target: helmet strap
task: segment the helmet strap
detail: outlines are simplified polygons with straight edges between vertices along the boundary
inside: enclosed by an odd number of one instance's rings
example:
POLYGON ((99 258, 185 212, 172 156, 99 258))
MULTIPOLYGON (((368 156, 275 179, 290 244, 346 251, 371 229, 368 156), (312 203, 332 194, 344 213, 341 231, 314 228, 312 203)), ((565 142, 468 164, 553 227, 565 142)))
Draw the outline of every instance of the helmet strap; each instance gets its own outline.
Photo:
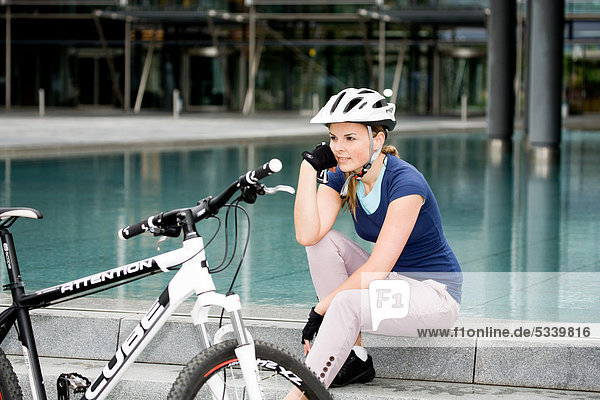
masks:
POLYGON ((374 162, 381 152, 381 148, 374 152, 373 149, 373 140, 372 129, 370 125, 367 125, 368 132, 369 138, 370 151, 369 152, 371 155, 369 162, 363 166, 361 172, 357 173, 353 172, 349 175, 344 184, 340 192, 340 197, 344 199, 347 195, 349 183, 352 178, 358 180, 362 180, 362 178, 368 171, 371 167, 374 162))
POLYGON ((349 183, 352 178, 356 176, 356 172, 352 172, 347 178, 340 192, 340 197, 343 199, 347 197, 348 191, 349 183))
POLYGON ((374 162, 379 155, 381 151, 381 148, 374 152, 373 149, 373 138, 372 129, 370 125, 367 125, 368 132, 369 136, 370 151, 369 152, 371 155, 370 159, 368 163, 364 165, 360 173, 356 174, 355 174, 354 178, 358 180, 361 180, 362 178, 368 171, 371 167, 374 162))

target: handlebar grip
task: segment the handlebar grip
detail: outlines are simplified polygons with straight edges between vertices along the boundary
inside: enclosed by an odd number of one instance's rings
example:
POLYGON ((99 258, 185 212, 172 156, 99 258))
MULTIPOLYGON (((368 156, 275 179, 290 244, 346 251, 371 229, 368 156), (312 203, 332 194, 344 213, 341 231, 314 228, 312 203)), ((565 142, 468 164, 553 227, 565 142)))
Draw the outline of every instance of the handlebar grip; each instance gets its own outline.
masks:
POLYGON ((160 216, 161 215, 157 215, 148 218, 148 219, 129 226, 118 231, 118 237, 123 240, 126 240, 148 231, 150 227, 156 224, 160 216))
POLYGON ((256 184, 260 180, 274 173, 281 171, 282 167, 282 162, 278 159, 275 158, 252 171, 248 171, 243 177, 247 184, 256 184))

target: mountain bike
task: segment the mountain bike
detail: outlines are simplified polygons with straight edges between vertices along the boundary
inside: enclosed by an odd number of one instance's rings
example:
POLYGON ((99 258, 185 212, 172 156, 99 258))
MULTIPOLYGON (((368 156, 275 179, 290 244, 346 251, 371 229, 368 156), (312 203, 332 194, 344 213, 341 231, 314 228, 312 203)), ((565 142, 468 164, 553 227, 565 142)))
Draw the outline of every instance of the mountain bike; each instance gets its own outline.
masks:
MULTIPOLYGON (((25 293, 12 235, 8 230, 19 218, 42 219, 42 214, 35 209, 22 207, 0 208, 0 237, 9 279, 3 289, 11 291, 12 304, 0 314, 0 344, 4 341, 11 327, 15 326, 23 351, 33 398, 43 400, 47 398, 29 311, 84 296, 157 273, 176 271, 168 285, 127 338, 119 346, 116 353, 93 382, 77 373, 61 374, 57 382, 58 400, 70 399, 70 393, 84 393, 82 399, 104 399, 173 313, 188 297, 195 295, 196 301, 191 313, 192 322, 198 328, 202 351, 185 366, 172 386, 168 399, 281 399, 293 388, 298 388, 308 399, 331 399, 330 395, 320 381, 302 362, 279 347, 252 338, 242 322, 240 297, 230 290, 225 294, 217 293, 211 274, 223 270, 223 266, 211 267, 207 262, 204 243, 196 228, 196 224, 209 218, 219 219, 216 215, 221 208, 243 210, 239 202, 253 203, 259 195, 275 193, 279 191, 295 192, 293 188, 281 185, 270 188, 259 182, 263 178, 282 169, 280 160, 274 159, 256 169, 242 175, 217 196, 204 198, 194 206, 159 213, 118 231, 119 238, 126 240, 147 232, 159 237, 183 237, 182 247, 155 256, 31 293, 25 293), (229 314, 231 323, 219 328, 211 339, 207 330, 208 314, 211 306, 216 306, 229 314), (226 204, 239 190, 240 196, 230 204, 226 204)), ((16 375, 4 352, 0 348, 0 400, 21 399, 23 395, 16 375)), ((224 225, 227 231, 227 214, 224 225)))

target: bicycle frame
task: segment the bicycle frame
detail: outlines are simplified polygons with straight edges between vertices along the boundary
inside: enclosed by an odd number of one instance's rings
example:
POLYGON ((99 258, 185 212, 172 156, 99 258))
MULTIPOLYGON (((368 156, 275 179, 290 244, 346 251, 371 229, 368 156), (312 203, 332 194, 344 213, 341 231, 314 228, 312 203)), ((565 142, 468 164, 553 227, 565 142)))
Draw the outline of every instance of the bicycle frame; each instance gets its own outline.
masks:
POLYGON ((26 363, 33 397, 36 400, 46 400, 47 398, 29 313, 30 309, 41 308, 57 300, 66 300, 99 288, 130 280, 161 271, 166 272, 175 266, 182 265, 158 299, 153 304, 86 392, 83 399, 104 399, 118 382, 126 370, 135 360, 182 302, 194 294, 198 297, 191 314, 192 320, 200 331, 202 349, 208 348, 211 344, 205 325, 208 320, 209 307, 215 305, 226 310, 230 315, 234 332, 239 344, 236 353, 252 399, 260 399, 262 391, 257 379, 257 367, 252 339, 243 326, 239 296, 216 293, 214 284, 207 267, 203 241, 200 236, 184 239, 182 247, 159 255, 45 289, 29 294, 25 293, 11 233, 6 228, 0 228, 0 237, 8 271, 10 283, 4 287, 12 292, 13 304, 0 314, 0 343, 4 340, 10 328, 16 321, 26 363))

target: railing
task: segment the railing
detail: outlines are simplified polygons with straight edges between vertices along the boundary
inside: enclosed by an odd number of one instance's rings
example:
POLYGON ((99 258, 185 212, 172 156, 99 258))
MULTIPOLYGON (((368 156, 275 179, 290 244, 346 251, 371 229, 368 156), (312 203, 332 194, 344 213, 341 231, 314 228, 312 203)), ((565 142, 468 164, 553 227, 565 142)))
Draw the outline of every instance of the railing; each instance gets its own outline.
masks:
POLYGON ((245 3, 247 6, 252 5, 276 5, 278 6, 283 5, 287 6, 292 5, 345 5, 360 4, 364 5, 366 4, 383 5, 384 0, 336 0, 334 3, 330 0, 289 0, 285 1, 277 0, 245 0, 245 3))
MULTIPOLYGON (((19 6, 38 6, 42 5, 55 6, 107 6, 149 8, 172 8, 219 9, 226 10, 232 7, 240 7, 240 3, 228 0, 94 0, 0 0, 0 6, 14 5, 19 6)), ((312 6, 365 5, 384 6, 402 9, 436 9, 459 8, 489 8, 489 0, 435 0, 415 2, 414 0, 338 0, 334 2, 326 0, 244 0, 244 6, 312 6)), ((565 13, 572 14, 600 14, 600 3, 597 1, 565 0, 565 13)), ((517 0, 518 4, 525 8, 524 0, 517 0)))
POLYGON ((129 0, 0 0, 0 5, 6 6, 10 5, 19 6, 38 6, 42 5, 53 6, 126 6, 128 1, 129 0))

